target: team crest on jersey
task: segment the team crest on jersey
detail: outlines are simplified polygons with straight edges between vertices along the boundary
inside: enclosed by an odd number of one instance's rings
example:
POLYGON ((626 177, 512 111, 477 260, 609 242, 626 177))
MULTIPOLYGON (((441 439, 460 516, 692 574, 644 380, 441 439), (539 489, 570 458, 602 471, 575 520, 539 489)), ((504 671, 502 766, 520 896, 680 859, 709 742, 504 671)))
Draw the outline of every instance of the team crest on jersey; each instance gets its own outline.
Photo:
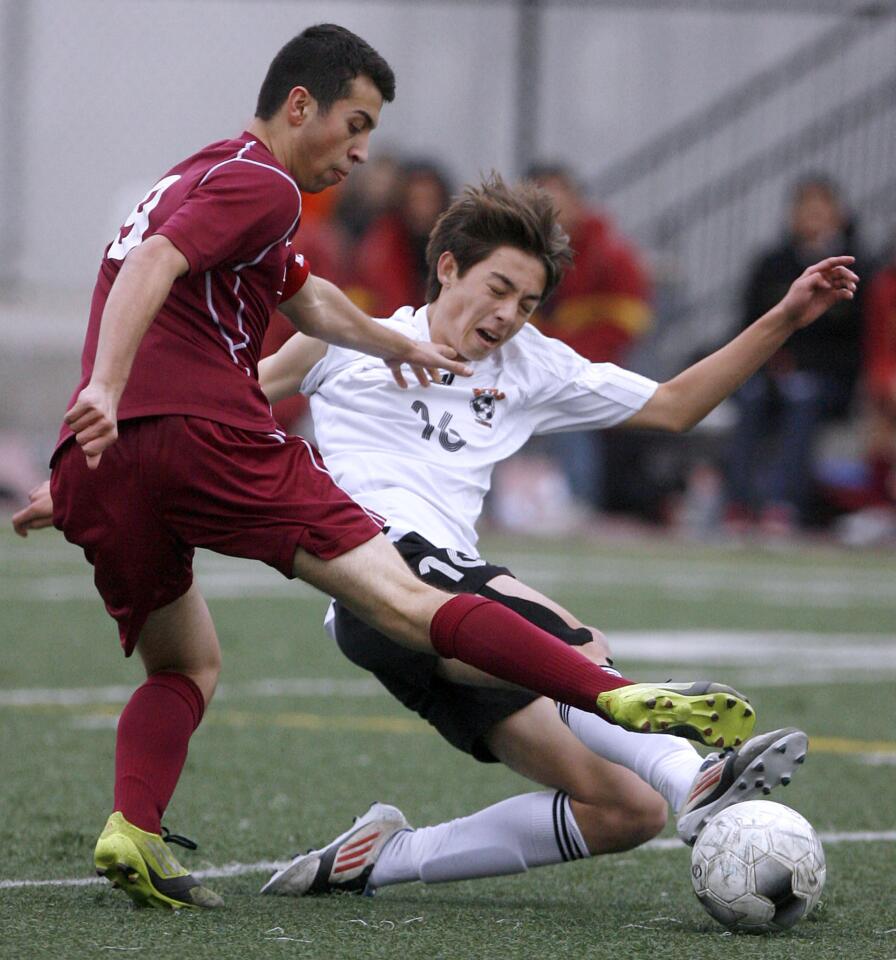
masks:
POLYGON ((505 399, 505 394, 496 388, 473 388, 473 396, 470 401, 470 406, 478 423, 491 429, 493 419, 496 409, 496 402, 505 399))

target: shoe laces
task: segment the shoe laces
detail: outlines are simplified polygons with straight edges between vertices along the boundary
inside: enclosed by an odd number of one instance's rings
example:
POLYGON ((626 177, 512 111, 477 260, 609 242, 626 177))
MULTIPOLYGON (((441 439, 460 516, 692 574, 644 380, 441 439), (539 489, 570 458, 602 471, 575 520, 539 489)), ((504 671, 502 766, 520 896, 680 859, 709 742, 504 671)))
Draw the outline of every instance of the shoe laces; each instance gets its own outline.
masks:
POLYGON ((166 843, 178 845, 190 850, 197 850, 198 846, 195 842, 188 838, 177 834, 171 833, 166 827, 162 826, 161 831, 162 840, 166 843))

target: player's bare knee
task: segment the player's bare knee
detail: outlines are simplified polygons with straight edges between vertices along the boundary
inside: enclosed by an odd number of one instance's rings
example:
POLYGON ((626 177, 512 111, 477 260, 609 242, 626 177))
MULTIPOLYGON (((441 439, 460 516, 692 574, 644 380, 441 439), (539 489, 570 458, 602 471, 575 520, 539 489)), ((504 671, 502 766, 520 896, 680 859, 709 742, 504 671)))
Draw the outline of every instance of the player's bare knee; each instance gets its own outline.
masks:
POLYGON ((576 820, 592 854, 620 852, 634 848, 657 836, 665 827, 668 815, 666 801, 658 794, 644 783, 643 789, 627 790, 609 799, 604 795, 599 795, 585 786, 571 793, 576 820))
POLYGON ((621 798, 607 812, 611 830, 616 842, 615 849, 620 851, 634 848, 657 836, 665 827, 668 816, 668 810, 665 800, 656 792, 648 788, 635 794, 621 798))
POLYGON ((589 657, 599 663, 604 664, 610 659, 610 648, 606 636, 598 629, 587 625, 586 628, 591 634, 593 639, 591 643, 587 644, 583 649, 588 651, 589 657))

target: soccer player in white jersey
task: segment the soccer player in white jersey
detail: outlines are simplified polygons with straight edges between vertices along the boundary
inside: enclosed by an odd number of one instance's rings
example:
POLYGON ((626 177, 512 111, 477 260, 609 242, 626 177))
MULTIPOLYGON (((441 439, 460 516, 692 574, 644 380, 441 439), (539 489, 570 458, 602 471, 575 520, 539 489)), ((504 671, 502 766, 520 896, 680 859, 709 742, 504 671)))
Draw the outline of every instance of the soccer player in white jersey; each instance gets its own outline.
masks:
MULTIPOLYGON (((405 307, 384 323, 412 338, 446 343, 474 369, 468 381, 445 376, 439 386, 401 391, 378 360, 297 335, 261 365, 261 383, 271 401, 299 389, 309 394, 317 441, 333 476, 360 503, 387 519, 387 534, 416 575, 449 591, 475 593, 498 600, 601 663, 610 663, 605 637, 556 603, 477 554, 475 527, 495 464, 518 450, 533 433, 624 425, 680 432, 694 425, 760 367, 793 331, 808 325, 837 300, 852 298, 857 282, 849 257, 830 258, 807 269, 779 304, 728 345, 662 385, 612 365, 589 363, 562 343, 544 337, 526 321, 560 278, 546 253, 557 222, 547 196, 530 184, 511 188, 495 175, 479 188, 468 188, 436 223, 428 247, 428 303, 419 309, 405 307)), ((689 844, 712 813, 788 782, 808 750, 805 733, 789 728, 754 737, 738 749, 701 757, 688 742, 669 735, 642 737, 577 709, 501 684, 461 663, 401 648, 337 603, 328 616, 327 627, 349 659, 372 672, 400 701, 430 722, 451 743, 484 763, 498 761, 550 789, 521 795, 448 823, 412 830, 398 808, 378 803, 326 847, 298 856, 266 884, 262 892, 293 895, 374 889, 411 880, 433 882, 522 872, 530 867, 629 849, 661 831, 670 807, 677 815, 678 834, 689 844)))

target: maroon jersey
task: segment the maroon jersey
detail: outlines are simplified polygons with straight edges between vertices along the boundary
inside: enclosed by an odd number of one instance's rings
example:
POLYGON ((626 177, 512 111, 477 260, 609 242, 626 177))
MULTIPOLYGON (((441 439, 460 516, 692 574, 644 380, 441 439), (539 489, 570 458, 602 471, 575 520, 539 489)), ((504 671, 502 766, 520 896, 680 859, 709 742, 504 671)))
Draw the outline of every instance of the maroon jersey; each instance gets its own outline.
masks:
MULTIPOLYGON (((128 251, 155 234, 167 237, 189 261, 189 273, 175 280, 170 293, 139 346, 118 410, 118 420, 161 414, 192 415, 248 430, 273 431, 277 428, 256 376, 261 344, 271 314, 281 300, 288 261, 292 260, 290 241, 299 224, 302 197, 293 179, 263 144, 246 132, 236 139, 211 144, 173 168, 144 196, 106 249, 95 288, 82 358, 82 377, 71 402, 91 378, 101 318, 109 292, 128 251)), ((60 443, 72 434, 63 424, 60 443)))

